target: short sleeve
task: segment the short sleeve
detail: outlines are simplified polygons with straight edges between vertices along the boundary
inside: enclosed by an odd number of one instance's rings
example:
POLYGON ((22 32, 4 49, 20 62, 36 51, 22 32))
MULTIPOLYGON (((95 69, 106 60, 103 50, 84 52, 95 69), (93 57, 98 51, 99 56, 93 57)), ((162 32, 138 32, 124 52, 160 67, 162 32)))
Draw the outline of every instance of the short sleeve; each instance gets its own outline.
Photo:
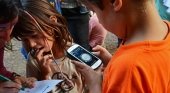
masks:
POLYGON ((150 93, 150 86, 148 82, 149 82, 148 77, 147 79, 147 74, 145 73, 145 69, 132 64, 128 64, 128 61, 126 65, 126 63, 121 65, 122 66, 116 65, 118 67, 116 67, 112 65, 114 67, 110 67, 109 71, 109 75, 106 75, 105 80, 103 85, 104 85, 103 87, 104 93, 150 93))

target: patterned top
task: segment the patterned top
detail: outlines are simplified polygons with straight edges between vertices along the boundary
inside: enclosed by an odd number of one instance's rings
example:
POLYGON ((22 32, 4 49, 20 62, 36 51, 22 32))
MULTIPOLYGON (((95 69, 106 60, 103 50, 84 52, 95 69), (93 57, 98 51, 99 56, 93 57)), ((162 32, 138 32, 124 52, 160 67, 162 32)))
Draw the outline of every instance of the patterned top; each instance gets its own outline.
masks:
MULTIPOLYGON (((53 92, 51 93, 85 93, 83 88, 84 88, 82 81, 82 77, 81 77, 80 73, 77 72, 73 64, 72 64, 70 59, 66 57, 64 58, 57 59, 55 60, 58 64, 58 67, 57 64, 53 62, 51 65, 51 67, 53 74, 51 77, 53 79, 61 79, 64 81, 62 82, 58 85, 57 85, 55 89, 54 89, 49 93, 53 92), (61 68, 62 74, 60 71, 61 68), (66 77, 67 77, 67 79, 63 78, 66 77)), ((27 64, 27 76, 36 77, 39 81, 40 79, 42 74, 39 66, 37 62, 33 57, 29 56, 27 64)))

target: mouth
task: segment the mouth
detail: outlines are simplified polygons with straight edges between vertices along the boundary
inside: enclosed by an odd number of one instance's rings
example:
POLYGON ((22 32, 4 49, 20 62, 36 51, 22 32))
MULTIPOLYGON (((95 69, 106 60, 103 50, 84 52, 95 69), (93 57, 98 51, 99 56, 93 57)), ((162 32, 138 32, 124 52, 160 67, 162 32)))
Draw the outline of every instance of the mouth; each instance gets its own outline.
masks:
MULTIPOLYGON (((43 47, 38 49, 33 48, 35 49, 31 49, 30 53, 34 58, 37 51, 38 53, 38 51, 43 49, 43 47)), ((43 54, 43 56, 50 54, 51 54, 51 51, 46 51, 48 52, 44 51, 43 54)))
POLYGON ((43 55, 44 56, 52 53, 49 51, 48 52, 44 52, 43 55))

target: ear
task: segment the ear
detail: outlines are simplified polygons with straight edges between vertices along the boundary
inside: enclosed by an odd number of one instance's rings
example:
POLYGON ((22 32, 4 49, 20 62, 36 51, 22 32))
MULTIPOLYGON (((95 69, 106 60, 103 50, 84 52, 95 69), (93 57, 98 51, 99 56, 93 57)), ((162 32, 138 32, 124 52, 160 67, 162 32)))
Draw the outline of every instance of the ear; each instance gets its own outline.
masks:
POLYGON ((113 0, 115 1, 111 3, 113 3, 113 6, 115 11, 119 11, 121 9, 122 5, 122 0, 113 0))
POLYGON ((57 22, 57 20, 56 16, 50 16, 50 20, 53 22, 57 22))

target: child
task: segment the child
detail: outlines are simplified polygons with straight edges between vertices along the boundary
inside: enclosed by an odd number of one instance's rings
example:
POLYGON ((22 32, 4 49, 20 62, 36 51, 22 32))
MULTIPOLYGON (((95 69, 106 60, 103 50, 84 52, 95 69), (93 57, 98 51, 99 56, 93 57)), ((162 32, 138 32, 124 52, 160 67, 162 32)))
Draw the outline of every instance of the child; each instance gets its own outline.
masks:
POLYGON ((18 21, 18 17, 19 11, 17 7, 14 3, 13 0, 0 0, 0 31, 0 75, 4 76, 5 77, 10 79, 12 81, 6 81, 0 80, 0 93, 8 93, 6 92, 13 93, 18 93, 19 89, 24 85, 24 87, 33 87, 35 79, 33 78, 28 78, 19 75, 14 72, 7 71, 7 70, 4 65, 3 59, 4 55, 4 51, 5 45, 11 38, 10 36, 13 29, 13 28, 17 22, 18 21))
POLYGON ((65 53, 67 48, 69 47, 72 42, 72 39, 68 31, 65 19, 60 14, 56 12, 55 8, 50 4, 49 5, 48 0, 23 0, 22 5, 24 10, 21 10, 18 22, 15 27, 14 30, 13 35, 17 38, 22 40, 26 50, 29 52, 27 66, 27 76, 30 76, 35 77, 39 80, 56 79, 62 79, 63 81, 62 83, 57 86, 56 87, 52 92, 55 93, 83 93, 84 91, 83 87, 84 88, 81 76, 76 70, 74 66, 70 61, 72 61, 68 58, 67 58, 65 53))
POLYGON ((162 21, 156 10, 155 5, 155 0, 81 0, 85 2, 89 8, 95 11, 101 23, 107 30, 113 33, 124 41, 112 58, 105 49, 98 46, 92 49, 96 51, 105 64, 106 66, 103 77, 103 82, 101 87, 101 75, 96 72, 86 65, 75 61, 73 62, 85 78, 86 83, 89 88, 89 93, 170 93, 170 57, 169 59, 170 53, 170 23, 167 21, 162 21), (102 5, 102 8, 99 8, 99 5, 102 5))

